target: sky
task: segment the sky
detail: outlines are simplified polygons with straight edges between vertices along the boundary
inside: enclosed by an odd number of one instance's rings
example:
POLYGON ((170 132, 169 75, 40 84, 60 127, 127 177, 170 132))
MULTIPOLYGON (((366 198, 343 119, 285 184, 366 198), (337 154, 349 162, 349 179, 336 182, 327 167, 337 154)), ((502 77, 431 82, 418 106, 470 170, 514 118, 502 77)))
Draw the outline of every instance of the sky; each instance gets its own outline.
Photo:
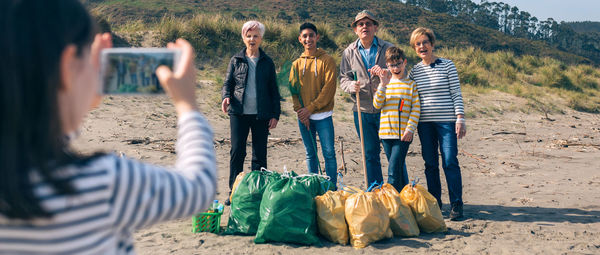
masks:
MULTIPOLYGON (((550 17, 559 22, 562 21, 600 21, 600 0, 489 0, 489 2, 502 2, 518 8, 522 11, 526 11, 539 19, 537 20, 545 20, 550 17)), ((481 1, 475 0, 472 1, 478 3, 481 1)))

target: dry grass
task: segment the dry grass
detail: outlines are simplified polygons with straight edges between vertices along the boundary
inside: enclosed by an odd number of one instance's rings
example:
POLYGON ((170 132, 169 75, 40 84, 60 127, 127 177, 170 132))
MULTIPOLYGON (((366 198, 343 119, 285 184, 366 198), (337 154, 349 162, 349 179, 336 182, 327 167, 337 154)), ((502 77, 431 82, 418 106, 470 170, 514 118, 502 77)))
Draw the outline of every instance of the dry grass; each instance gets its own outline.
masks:
MULTIPOLYGON (((524 56, 516 56, 511 52, 502 51, 494 52, 485 52, 473 47, 465 48, 443 48, 437 50, 437 55, 454 60, 464 90, 473 93, 490 93, 496 90, 512 94, 527 99, 532 107, 542 112, 561 112, 561 105, 565 105, 579 111, 598 113, 600 109, 600 69, 589 65, 569 65, 558 60, 546 57, 524 56)), ((181 37, 190 41, 198 53, 198 62, 212 72, 204 79, 211 79, 220 84, 224 75, 229 58, 243 47, 240 30, 245 20, 238 20, 229 16, 198 14, 190 18, 180 18, 166 15, 157 23, 145 23, 141 21, 131 21, 115 27, 113 31, 134 34, 140 31, 156 31, 159 41, 162 45, 181 37)), ((267 27, 262 47, 271 56, 278 67, 288 66, 286 62, 296 59, 303 49, 297 39, 299 23, 287 23, 273 18, 260 21, 267 27)), ((356 36, 351 30, 335 31, 332 26, 326 23, 317 23, 321 37, 319 46, 329 52, 339 63, 343 49, 351 42, 356 40, 356 36)), ((396 44, 405 51, 410 66, 420 61, 414 52, 407 43, 399 42, 386 28, 378 31, 378 37, 396 44)), ((281 70, 284 77, 280 81, 281 91, 284 96, 289 96, 286 89, 285 70, 281 70)), ((139 36, 130 36, 137 40, 139 36)))

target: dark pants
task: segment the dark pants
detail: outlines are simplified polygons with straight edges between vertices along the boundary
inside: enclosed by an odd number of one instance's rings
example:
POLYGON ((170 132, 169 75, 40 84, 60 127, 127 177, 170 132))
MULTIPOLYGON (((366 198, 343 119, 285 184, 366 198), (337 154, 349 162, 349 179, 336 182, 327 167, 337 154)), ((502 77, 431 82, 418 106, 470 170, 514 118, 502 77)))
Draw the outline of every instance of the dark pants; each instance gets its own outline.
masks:
POLYGON ((386 156, 388 160, 388 182, 399 192, 407 185, 409 180, 405 163, 405 159, 411 142, 405 142, 398 139, 381 139, 386 156))
MULTIPOLYGON (((380 113, 361 113, 363 129, 367 176, 368 186, 375 182, 382 183, 383 179, 381 166, 380 155, 381 148, 379 136, 380 118, 380 113)), ((358 112, 354 112, 354 117, 355 127, 360 138, 358 115, 358 112)))
POLYGON ((422 148, 422 156, 425 162, 425 174, 427 182, 428 190, 438 201, 441 205, 441 185, 438 158, 439 160, 438 148, 441 153, 442 159, 442 165, 446 178, 449 194, 450 204, 463 204, 462 197, 462 180, 461 173, 457 156, 458 152, 457 145, 457 140, 454 122, 422 122, 418 124, 418 132, 422 148))
POLYGON ((269 120, 260 120, 256 119, 256 115, 240 115, 232 114, 230 117, 231 139, 229 188, 231 189, 238 174, 243 171, 243 167, 246 154, 246 145, 249 132, 251 131, 252 135, 252 153, 251 170, 260 170, 262 167, 267 168, 267 152, 268 124, 269 120))

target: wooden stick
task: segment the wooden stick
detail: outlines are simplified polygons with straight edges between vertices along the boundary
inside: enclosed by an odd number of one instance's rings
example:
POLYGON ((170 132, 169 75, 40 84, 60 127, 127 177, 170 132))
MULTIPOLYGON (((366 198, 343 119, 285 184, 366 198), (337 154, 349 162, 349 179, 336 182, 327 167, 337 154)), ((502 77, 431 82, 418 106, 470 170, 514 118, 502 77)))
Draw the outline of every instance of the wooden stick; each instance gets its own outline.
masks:
POLYGON ((341 149, 340 148, 342 164, 341 165, 338 169, 338 172, 343 173, 343 175, 346 175, 347 173, 346 163, 345 161, 344 150, 343 137, 341 136, 339 136, 340 145, 341 149))
POLYGON ((481 162, 485 164, 486 164, 488 163, 484 160, 471 154, 467 152, 462 149, 461 148, 461 152, 468 156, 481 162))
POLYGON ((367 172, 365 156, 364 139, 362 121, 360 105, 360 99, 359 95, 360 91, 357 91, 356 94, 357 107, 359 124, 360 141, 361 143, 362 161, 363 169, 365 182, 367 188, 369 185, 367 176, 367 172))

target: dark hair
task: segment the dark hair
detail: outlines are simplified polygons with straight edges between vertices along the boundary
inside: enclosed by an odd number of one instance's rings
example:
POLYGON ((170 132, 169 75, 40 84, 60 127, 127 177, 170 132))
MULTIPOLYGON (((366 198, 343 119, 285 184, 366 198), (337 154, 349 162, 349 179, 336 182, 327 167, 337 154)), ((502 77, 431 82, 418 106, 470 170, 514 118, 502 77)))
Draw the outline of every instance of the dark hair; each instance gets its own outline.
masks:
POLYGON ((386 63, 395 62, 401 62, 405 60, 406 59, 405 56, 404 52, 399 48, 394 46, 387 48, 385 55, 386 59, 386 63))
POLYGON ((0 34, 3 38, 0 42, 0 98, 2 105, 0 110, 0 213, 8 218, 27 219, 50 217, 51 213, 42 208, 39 199, 35 196, 31 180, 32 174, 37 175, 58 194, 71 194, 75 191, 69 180, 60 177, 56 172, 62 166, 82 161, 84 158, 70 151, 61 125, 57 96, 61 86, 60 63, 62 52, 69 45, 76 45, 78 57, 90 46, 96 32, 95 22, 78 0, 2 0, 0 4, 0 34))
POLYGON ((305 29, 310 29, 314 31, 316 35, 317 33, 318 35, 318 31, 317 28, 314 24, 307 22, 305 23, 304 23, 300 26, 299 33, 303 33, 301 32, 305 29))

